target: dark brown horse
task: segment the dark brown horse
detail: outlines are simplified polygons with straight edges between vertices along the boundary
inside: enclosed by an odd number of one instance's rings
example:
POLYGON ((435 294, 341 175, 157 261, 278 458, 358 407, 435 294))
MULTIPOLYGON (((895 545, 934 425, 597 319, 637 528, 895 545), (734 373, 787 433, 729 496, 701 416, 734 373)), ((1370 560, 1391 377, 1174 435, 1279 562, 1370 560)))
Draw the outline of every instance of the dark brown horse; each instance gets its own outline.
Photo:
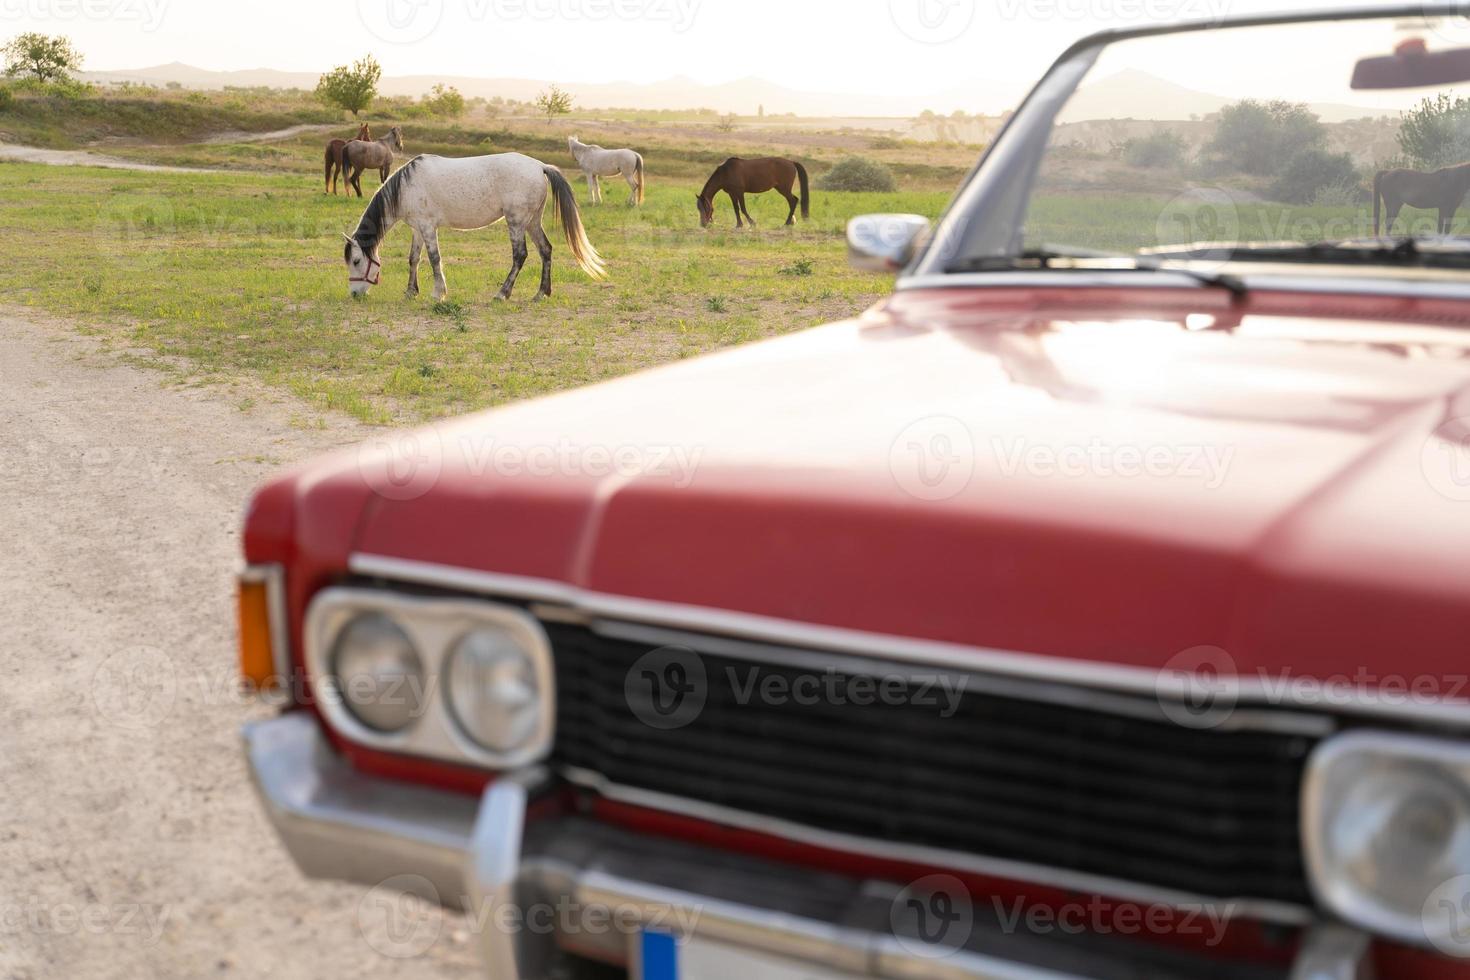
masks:
MULTIPOLYGON (((337 186, 337 178, 341 171, 340 154, 342 149, 348 141, 341 139, 332 139, 325 147, 324 193, 335 194, 337 186)), ((360 125, 355 140, 371 140, 370 126, 366 123, 360 125)))
POLYGON ((404 146, 401 127, 394 126, 380 139, 368 141, 352 140, 345 144, 339 152, 340 167, 350 190, 355 191, 358 197, 363 196, 359 178, 364 170, 370 168, 378 170, 381 184, 387 181, 394 158, 394 151, 403 152, 404 146))
POLYGON ((1449 233, 1456 213, 1470 188, 1470 162, 1425 173, 1404 168, 1377 172, 1374 181, 1374 235, 1380 234, 1380 202, 1386 211, 1387 222, 1383 232, 1390 234, 1401 209, 1405 204, 1413 207, 1438 210, 1437 231, 1441 235, 1449 233))
POLYGON ((784 158, 773 157, 746 159, 731 157, 716 168, 697 197, 701 227, 708 227, 713 219, 713 199, 722 190, 730 197, 735 213, 737 227, 743 227, 742 215, 754 226, 755 222, 746 208, 745 195, 762 193, 774 189, 786 199, 790 208, 786 225, 792 225, 799 202, 803 220, 809 217, 810 194, 807 171, 800 163, 784 158), (799 179, 800 197, 792 193, 793 186, 799 179))

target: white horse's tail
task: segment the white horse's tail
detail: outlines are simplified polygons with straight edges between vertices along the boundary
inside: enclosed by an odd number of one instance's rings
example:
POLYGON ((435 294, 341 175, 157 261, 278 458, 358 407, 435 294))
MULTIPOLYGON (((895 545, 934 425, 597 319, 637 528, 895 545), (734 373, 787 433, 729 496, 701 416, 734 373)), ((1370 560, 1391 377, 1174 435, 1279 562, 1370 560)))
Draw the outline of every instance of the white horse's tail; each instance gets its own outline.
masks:
POLYGON ((559 169, 547 164, 543 169, 551 188, 553 217, 562 224, 569 249, 582 270, 594 279, 606 278, 605 264, 589 240, 583 226, 573 189, 559 169))
POLYGON ((644 200, 645 181, 643 157, 635 152, 635 180, 636 182, 634 199, 636 204, 642 204, 644 200))

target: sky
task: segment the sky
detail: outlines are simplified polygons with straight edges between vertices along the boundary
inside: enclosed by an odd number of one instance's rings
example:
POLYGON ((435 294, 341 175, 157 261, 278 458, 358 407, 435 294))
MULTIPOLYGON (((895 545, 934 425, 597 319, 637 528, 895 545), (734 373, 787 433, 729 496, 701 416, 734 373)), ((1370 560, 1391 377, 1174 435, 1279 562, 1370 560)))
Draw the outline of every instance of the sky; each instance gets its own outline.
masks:
MULTIPOLYGON (((754 76, 805 91, 923 95, 987 79, 1027 87, 1072 40, 1098 29, 1188 18, 1210 18, 1280 9, 1273 0, 243 0, 0 0, 0 38, 28 30, 67 34, 80 47, 91 70, 137 68, 178 61, 205 68, 317 71, 372 53, 388 75, 433 74, 546 79, 567 82, 654 82, 681 75, 708 84, 754 76)), ((1290 6, 1305 9, 1356 5, 1353 0, 1292 0, 1290 6)))

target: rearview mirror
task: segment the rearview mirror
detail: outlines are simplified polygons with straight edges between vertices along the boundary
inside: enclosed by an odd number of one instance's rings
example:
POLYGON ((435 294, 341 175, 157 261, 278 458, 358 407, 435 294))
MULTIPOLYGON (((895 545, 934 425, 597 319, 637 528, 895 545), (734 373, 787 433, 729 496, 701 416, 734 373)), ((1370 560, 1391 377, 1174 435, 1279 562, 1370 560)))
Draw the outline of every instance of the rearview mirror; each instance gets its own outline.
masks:
POLYGON ((1470 81, 1470 49, 1458 49, 1430 52, 1422 39, 1410 39, 1401 43, 1392 55, 1362 59, 1356 64, 1351 83, 1352 90, 1382 90, 1416 88, 1446 85, 1470 81))
POLYGON ((871 214, 853 218, 848 222, 846 234, 848 244, 849 264, 856 269, 875 272, 894 272, 906 266, 914 254, 916 246, 930 228, 930 221, 921 215, 911 214, 871 214))

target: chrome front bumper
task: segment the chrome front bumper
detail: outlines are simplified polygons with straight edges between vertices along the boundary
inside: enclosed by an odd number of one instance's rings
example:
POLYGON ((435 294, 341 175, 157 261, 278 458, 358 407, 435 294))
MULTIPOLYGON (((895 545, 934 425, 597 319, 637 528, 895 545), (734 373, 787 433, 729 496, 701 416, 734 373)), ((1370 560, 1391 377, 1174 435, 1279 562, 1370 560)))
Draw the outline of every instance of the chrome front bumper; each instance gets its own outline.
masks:
MULTIPOLYGON (((313 716, 299 712, 245 727, 243 735, 254 784, 283 842, 305 875, 377 885, 385 883, 447 906, 463 908, 473 916, 488 976, 498 980, 535 980, 556 975, 568 955, 621 964, 636 963, 641 927, 649 926, 845 974, 893 978, 1040 980, 1066 978, 1271 976, 1257 967, 1237 970, 1222 962, 1111 937, 1041 936, 1003 928, 978 914, 966 944, 937 958, 892 911, 902 885, 805 870, 636 833, 559 811, 528 821, 528 810, 550 782, 539 769, 497 779, 480 799, 368 777, 350 768, 327 745, 313 716), (505 910, 521 913, 508 928, 505 910)), ((1318 980, 1352 980, 1366 976, 1366 938, 1330 925, 1310 931, 1293 968, 1275 975, 1318 980)))

